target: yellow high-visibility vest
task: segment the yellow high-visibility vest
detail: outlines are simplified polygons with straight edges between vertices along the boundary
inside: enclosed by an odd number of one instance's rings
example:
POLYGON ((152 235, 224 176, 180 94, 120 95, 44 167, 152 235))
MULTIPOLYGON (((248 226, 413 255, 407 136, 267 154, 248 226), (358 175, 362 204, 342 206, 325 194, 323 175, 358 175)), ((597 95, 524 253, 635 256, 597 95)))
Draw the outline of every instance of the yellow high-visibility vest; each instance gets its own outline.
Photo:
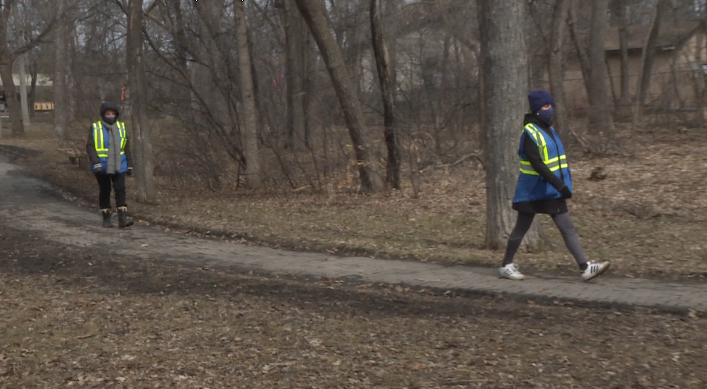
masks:
MULTIPOLYGON (((108 136, 108 133, 101 121, 93 122, 93 135, 95 148, 97 152, 98 157, 108 159, 108 149, 106 146, 105 140, 108 136)), ((116 121, 116 124, 119 130, 119 136, 121 141, 120 150, 120 154, 123 155, 125 154, 125 148, 127 141, 126 131, 124 122, 116 121)))
MULTIPOLYGON (((525 126, 525 129, 530 136, 532 136, 538 146, 543 163, 553 172, 563 168, 568 168, 567 159, 566 155, 564 153, 553 158, 549 158, 547 143, 542 132, 532 124, 530 123, 525 126)), ((524 174, 537 175, 539 174, 532 168, 530 161, 521 159, 520 164, 520 172, 524 174)))

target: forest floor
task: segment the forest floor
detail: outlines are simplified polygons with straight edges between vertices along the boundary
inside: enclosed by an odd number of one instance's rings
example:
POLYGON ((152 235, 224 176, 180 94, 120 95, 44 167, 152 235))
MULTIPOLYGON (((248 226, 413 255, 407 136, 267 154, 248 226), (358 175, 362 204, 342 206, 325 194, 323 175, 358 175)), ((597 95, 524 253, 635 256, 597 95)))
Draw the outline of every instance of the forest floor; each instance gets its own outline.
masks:
MULTIPOLYGON (((0 356, 0 388, 108 387, 233 388, 364 388, 597 388, 704 387, 707 383, 707 319, 699 312, 676 314, 640 308, 591 308, 571 303, 417 292, 388 285, 344 283, 248 272, 165 261, 156 256, 120 255, 99 245, 66 245, 0 221, 0 356)), ((439 173, 425 183, 417 199, 406 191, 365 197, 351 193, 271 195, 259 193, 222 194, 160 185, 161 206, 147 206, 131 202, 131 210, 143 225, 159 225, 164 230, 196 231, 273 247, 450 263, 496 265, 501 253, 483 250, 484 205, 482 172, 462 167, 439 173)), ((697 129, 677 134, 648 134, 634 142, 634 156, 586 159, 578 157, 573 166, 577 194, 570 205, 582 243, 591 258, 611 259, 613 275, 703 282, 707 273, 706 204, 699 194, 704 188, 707 152, 697 129), (601 165, 609 176, 602 181, 589 180, 591 170, 601 165)), ((43 126, 35 126, 24 139, 2 139, 0 152, 33 176, 48 181, 70 201, 93 208, 96 189, 91 175, 69 163, 43 126)), ((546 234, 555 247, 541 253, 522 253, 517 261, 530 270, 577 274, 554 229, 545 220, 546 234)))
POLYGON ((571 304, 543 305, 531 300, 416 293, 374 285, 356 286, 269 275, 260 275, 114 254, 104 247, 78 247, 59 244, 0 223, 0 252, 8 254, 0 261, 0 388, 46 388, 69 387, 94 388, 454 388, 703 388, 707 383, 707 319, 699 314, 672 314, 643 309, 591 309, 571 304))

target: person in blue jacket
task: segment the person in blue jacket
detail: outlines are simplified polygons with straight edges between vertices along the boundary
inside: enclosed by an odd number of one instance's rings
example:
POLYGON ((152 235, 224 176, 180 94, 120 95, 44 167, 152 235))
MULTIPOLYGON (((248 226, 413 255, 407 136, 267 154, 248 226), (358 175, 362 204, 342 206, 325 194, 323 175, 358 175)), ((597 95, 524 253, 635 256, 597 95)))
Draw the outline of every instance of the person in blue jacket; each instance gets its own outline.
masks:
POLYGON ((115 199, 118 216, 119 228, 129 227, 134 223, 127 217, 126 190, 126 175, 132 175, 133 165, 125 123, 118 120, 120 113, 116 104, 109 102, 104 102, 100 108, 101 120, 93 123, 88 134, 86 148, 91 165, 90 171, 95 174, 99 187, 99 202, 103 219, 103 227, 113 227, 111 220, 111 190, 115 191, 115 199))
POLYGON ((574 257, 579 267, 582 278, 586 281, 590 280, 606 271, 609 267, 609 262, 588 262, 582 250, 572 222, 569 216, 566 199, 572 198, 572 178, 564 148, 556 131, 552 128, 554 101, 550 93, 544 90, 532 90, 528 96, 531 113, 525 115, 524 126, 518 151, 520 159, 520 172, 513 201, 513 209, 518 212, 516 224, 509 237, 506 251, 500 271, 502 277, 514 280, 523 280, 524 276, 512 261, 525 235, 530 228, 536 214, 549 214, 560 231, 567 247, 574 257))

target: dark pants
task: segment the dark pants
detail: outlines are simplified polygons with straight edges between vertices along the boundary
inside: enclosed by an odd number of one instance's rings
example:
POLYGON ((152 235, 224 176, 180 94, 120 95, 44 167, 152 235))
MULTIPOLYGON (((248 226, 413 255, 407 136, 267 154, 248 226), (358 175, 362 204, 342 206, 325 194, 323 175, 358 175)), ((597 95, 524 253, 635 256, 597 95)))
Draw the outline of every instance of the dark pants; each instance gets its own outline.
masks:
POLYGON ((101 209, 111 209, 111 204, 110 197, 111 193, 111 189, 113 189, 115 193, 115 197, 116 207, 127 206, 126 199, 125 173, 120 173, 116 174, 97 174, 96 176, 99 186, 99 204, 101 209))
MULTIPOLYGON (((566 246, 572 254, 580 268, 588 262, 582 250, 577 236, 574 229, 574 226, 570 219, 569 214, 566 212, 551 216, 556 225, 560 231, 566 246)), ((509 237, 505 256, 502 266, 512 263, 515 255, 525 235, 530 228, 535 217, 534 213, 519 212, 516 224, 509 237)))

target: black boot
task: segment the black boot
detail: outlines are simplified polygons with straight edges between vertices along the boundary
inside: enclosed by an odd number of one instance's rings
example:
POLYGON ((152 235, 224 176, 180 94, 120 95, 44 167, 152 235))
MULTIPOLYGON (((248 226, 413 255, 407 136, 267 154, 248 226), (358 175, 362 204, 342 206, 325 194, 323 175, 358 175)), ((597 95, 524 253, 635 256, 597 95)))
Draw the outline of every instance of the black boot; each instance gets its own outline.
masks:
POLYGON ((129 226, 133 225, 133 221, 127 217, 127 207, 125 206, 121 206, 123 207, 118 207, 118 215, 119 223, 118 227, 121 228, 129 227, 129 226))
POLYGON ((106 228, 112 228, 113 226, 111 220, 111 216, 110 209, 102 209, 102 212, 103 222, 102 226, 106 228))

